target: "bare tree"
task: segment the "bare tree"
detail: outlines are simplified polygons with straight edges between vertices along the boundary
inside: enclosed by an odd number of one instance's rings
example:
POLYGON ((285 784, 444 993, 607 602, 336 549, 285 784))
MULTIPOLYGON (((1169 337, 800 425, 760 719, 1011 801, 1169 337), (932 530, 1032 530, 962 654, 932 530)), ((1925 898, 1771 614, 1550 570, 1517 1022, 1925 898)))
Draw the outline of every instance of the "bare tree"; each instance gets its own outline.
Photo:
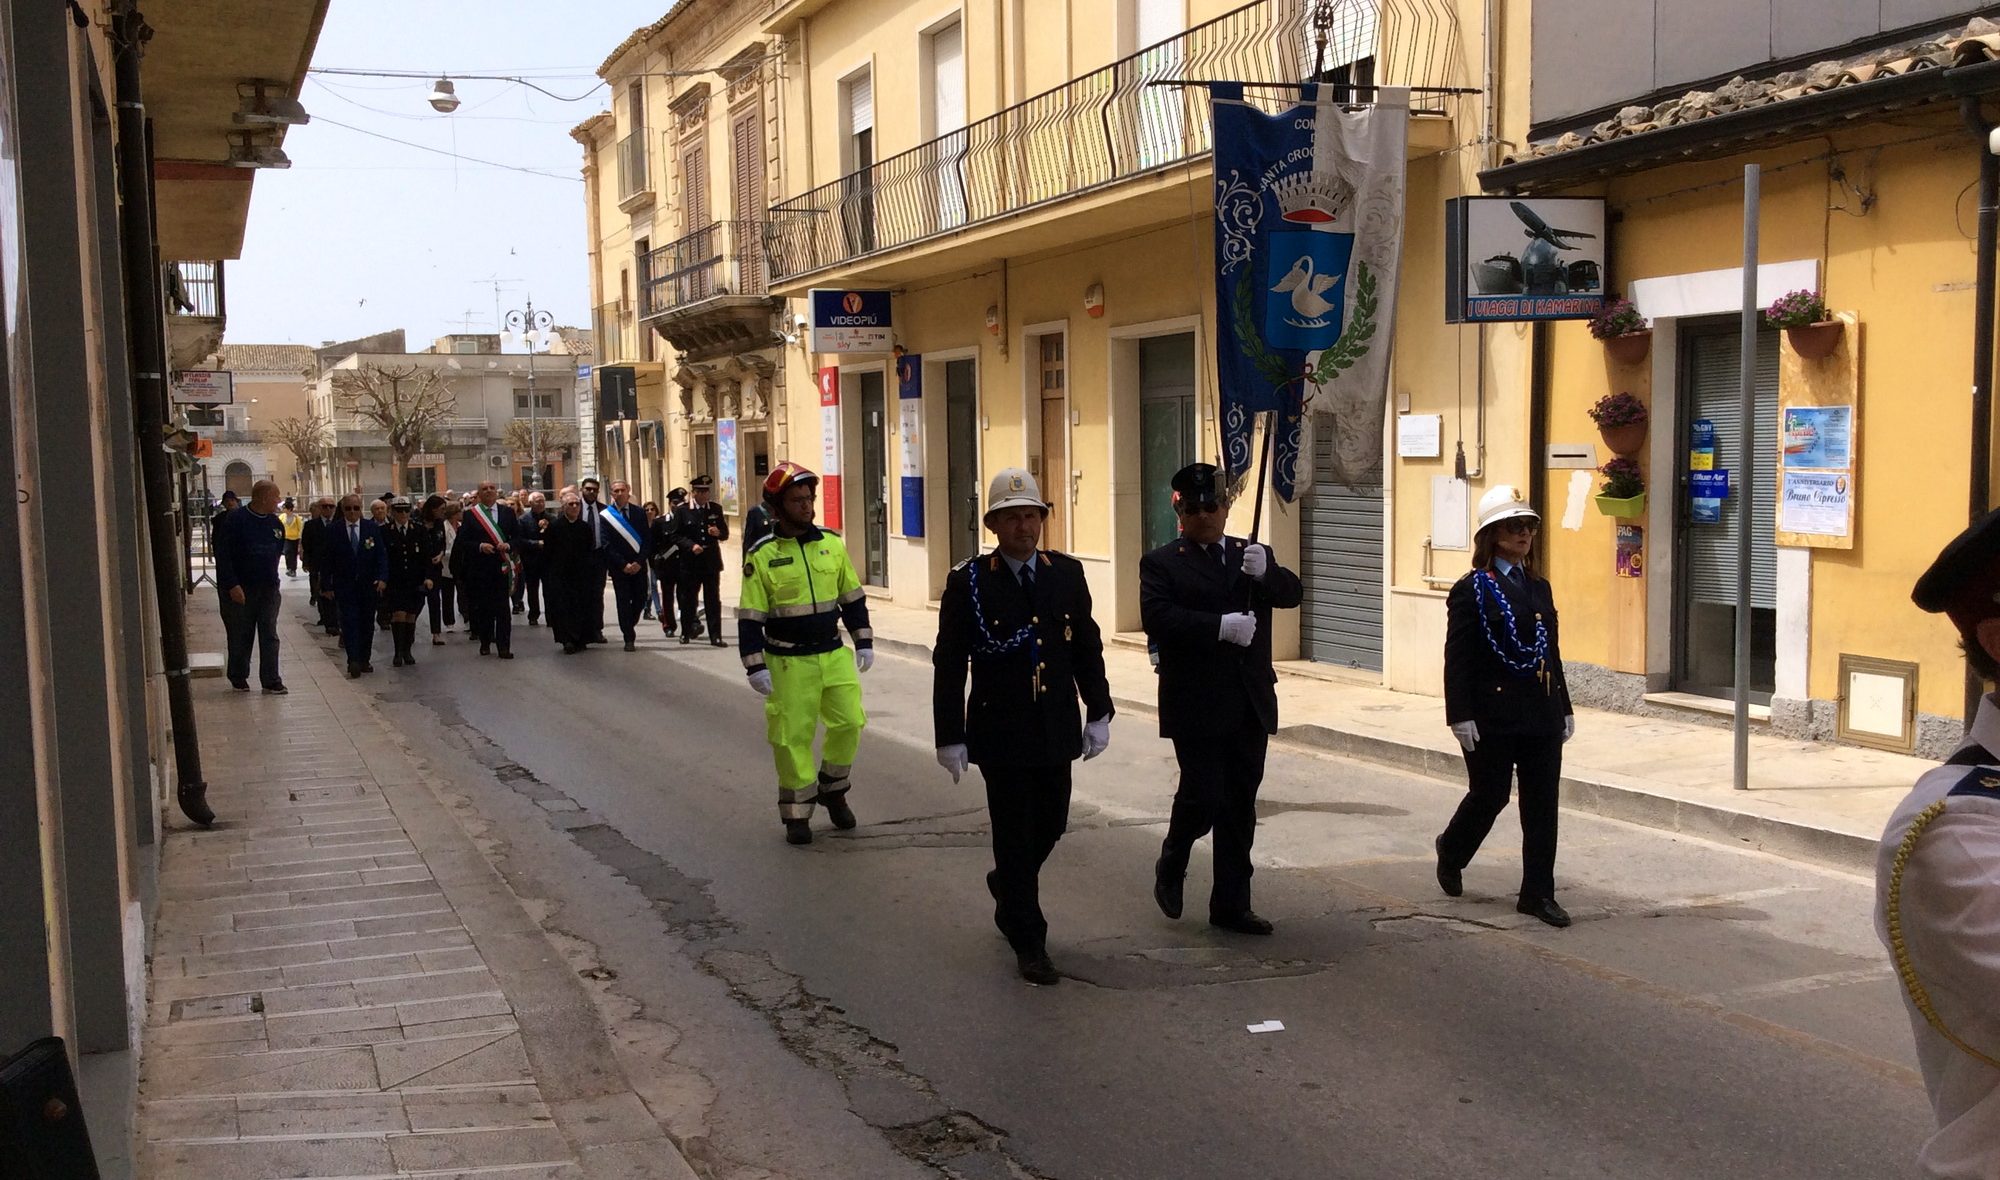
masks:
POLYGON ((392 455, 392 487, 404 487, 404 473, 411 457, 422 450, 435 429, 449 419, 455 410, 455 397, 443 372, 413 364, 399 367, 364 364, 352 369, 337 369, 331 374, 335 405, 360 421, 384 432, 392 455))
POLYGON ((512 452, 529 455, 536 485, 540 485, 542 472, 567 449, 577 445, 577 431, 574 423, 564 419, 550 417, 533 420, 518 418, 508 421, 503 431, 503 443, 512 452))
POLYGON ((273 420, 268 427, 271 435, 287 449, 294 461, 296 471, 309 479, 324 456, 328 445, 328 421, 309 410, 303 418, 285 418, 273 420))

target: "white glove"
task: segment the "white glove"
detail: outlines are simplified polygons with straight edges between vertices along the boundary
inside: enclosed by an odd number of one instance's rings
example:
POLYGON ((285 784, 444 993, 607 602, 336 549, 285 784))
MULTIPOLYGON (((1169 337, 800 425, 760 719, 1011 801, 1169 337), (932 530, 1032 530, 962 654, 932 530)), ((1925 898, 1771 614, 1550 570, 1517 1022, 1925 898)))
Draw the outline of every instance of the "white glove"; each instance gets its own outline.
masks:
POLYGON ((1253 543, 1246 546, 1242 556, 1241 570, 1244 574, 1254 579, 1262 579, 1269 569, 1270 561, 1268 548, 1262 545, 1253 543))
POLYGON ((1480 737, 1476 722, 1472 721, 1467 721, 1451 724, 1449 728, 1461 745, 1464 751, 1469 752, 1473 751, 1480 737))
POLYGON ((773 691, 773 685, 770 671, 766 668, 749 674, 748 679, 749 684, 759 695, 769 697, 773 691))
POLYGON ((1575 719, 1573 715, 1566 715, 1564 719, 1562 738, 1563 742, 1565 743, 1572 738, 1575 732, 1575 719))
POLYGON ((854 655, 856 669, 860 673, 866 673, 871 669, 874 661, 874 652, 871 646, 870 648, 856 648, 854 655))
POLYGON ((1109 727, 1110 717, 1087 722, 1084 728, 1083 737, 1084 746, 1082 758, 1087 761, 1101 754, 1108 748, 1110 737, 1109 727))
POLYGON ((954 784, 958 783, 961 777, 969 768, 967 745, 961 743, 936 748, 936 760, 941 767, 950 773, 954 784))
POLYGON ((1218 637, 1220 641, 1246 647, 1250 645, 1254 637, 1256 629, 1256 616, 1249 612, 1241 612, 1221 615, 1218 637))

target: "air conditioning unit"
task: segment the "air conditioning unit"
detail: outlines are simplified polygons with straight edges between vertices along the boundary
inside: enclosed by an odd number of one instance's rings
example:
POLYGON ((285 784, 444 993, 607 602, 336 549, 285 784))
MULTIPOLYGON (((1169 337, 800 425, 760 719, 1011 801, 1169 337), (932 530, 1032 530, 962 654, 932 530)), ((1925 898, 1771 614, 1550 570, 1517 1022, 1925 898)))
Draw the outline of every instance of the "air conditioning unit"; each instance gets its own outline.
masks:
POLYGON ((488 458, 489 467, 497 469, 506 467, 508 460, 506 454, 490 454, 488 458))

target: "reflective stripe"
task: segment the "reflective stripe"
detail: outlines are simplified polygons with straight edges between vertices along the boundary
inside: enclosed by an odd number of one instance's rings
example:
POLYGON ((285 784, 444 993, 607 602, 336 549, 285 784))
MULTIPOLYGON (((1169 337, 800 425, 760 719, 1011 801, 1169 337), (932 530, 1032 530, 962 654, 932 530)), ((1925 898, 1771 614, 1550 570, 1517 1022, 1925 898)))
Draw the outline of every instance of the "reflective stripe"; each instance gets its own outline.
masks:
POLYGON ((823 784, 827 786, 846 781, 852 769, 851 764, 840 764, 822 763, 819 772, 823 784))
POLYGON ((833 602, 814 602, 793 604, 773 607, 770 611, 768 617, 775 618, 796 618, 835 613, 836 606, 833 602))
POLYGON ((767 647, 772 648, 797 648, 799 644, 775 637, 767 634, 765 640, 767 647))
POLYGON ((843 606, 866 598, 866 591, 859 586, 837 597, 837 602, 843 606))
POLYGON ((739 605, 736 611, 737 618, 741 621, 755 621, 760 622, 764 621, 769 617, 767 613, 763 611, 746 608, 739 605))
POLYGON ((853 635, 856 640, 872 640, 873 636, 872 627, 862 627, 854 632, 853 635))
POLYGON ((795 789, 779 787, 779 811, 782 819, 809 819, 813 816, 819 790, 818 783, 795 789))
POLYGON ((743 655, 741 661, 745 668, 752 671, 764 667, 763 653, 757 652, 743 655))

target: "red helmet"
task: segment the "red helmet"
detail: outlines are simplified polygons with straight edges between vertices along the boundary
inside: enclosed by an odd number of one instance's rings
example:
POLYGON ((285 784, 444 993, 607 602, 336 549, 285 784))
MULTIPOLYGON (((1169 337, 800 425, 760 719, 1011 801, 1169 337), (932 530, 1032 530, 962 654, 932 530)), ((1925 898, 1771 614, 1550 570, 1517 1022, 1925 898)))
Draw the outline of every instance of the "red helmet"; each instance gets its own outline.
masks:
POLYGON ((766 501, 775 504, 790 487, 801 484, 818 485, 819 476, 802 465, 791 461, 781 461, 771 470, 763 484, 763 494, 766 501))

